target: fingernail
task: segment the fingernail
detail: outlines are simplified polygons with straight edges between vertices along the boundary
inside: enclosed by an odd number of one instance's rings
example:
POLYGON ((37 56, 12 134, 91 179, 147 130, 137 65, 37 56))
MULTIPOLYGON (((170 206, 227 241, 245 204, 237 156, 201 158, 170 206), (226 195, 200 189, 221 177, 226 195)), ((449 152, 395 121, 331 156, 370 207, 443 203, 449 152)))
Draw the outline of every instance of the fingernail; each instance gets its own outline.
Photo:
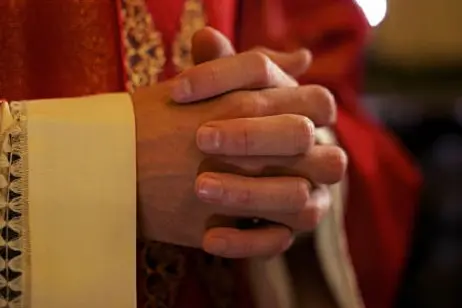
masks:
POLYGON ((208 240, 206 251, 212 254, 218 254, 220 255, 226 252, 227 248, 227 241, 224 239, 220 237, 213 237, 208 240))
POLYGON ((200 127, 197 133, 197 145, 201 151, 207 152, 219 150, 221 143, 221 138, 219 130, 213 127, 205 126, 201 126, 203 127, 200 127))
POLYGON ((183 102, 188 102, 190 98, 192 95, 192 89, 191 84, 187 78, 178 78, 173 84, 171 91, 171 96, 173 100, 180 103, 183 102))
POLYGON ((203 179, 202 179, 199 184, 199 188, 198 193, 201 197, 208 199, 219 199, 222 197, 223 193, 223 187, 221 181, 218 180, 213 178, 208 177, 203 179))

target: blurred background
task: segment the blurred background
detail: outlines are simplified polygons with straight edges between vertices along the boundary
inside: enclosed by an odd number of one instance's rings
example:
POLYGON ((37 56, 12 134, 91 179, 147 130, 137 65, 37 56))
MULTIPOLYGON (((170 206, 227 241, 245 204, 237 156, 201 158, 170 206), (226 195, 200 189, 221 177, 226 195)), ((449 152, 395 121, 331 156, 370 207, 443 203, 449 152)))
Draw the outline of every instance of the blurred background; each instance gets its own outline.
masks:
POLYGON ((424 307, 462 307, 462 0, 356 0, 365 12, 370 23, 374 27, 369 46, 365 53, 366 61, 366 91, 363 102, 376 119, 384 124, 396 134, 418 161, 425 177, 425 187, 418 215, 412 251, 398 306, 403 308, 424 307))

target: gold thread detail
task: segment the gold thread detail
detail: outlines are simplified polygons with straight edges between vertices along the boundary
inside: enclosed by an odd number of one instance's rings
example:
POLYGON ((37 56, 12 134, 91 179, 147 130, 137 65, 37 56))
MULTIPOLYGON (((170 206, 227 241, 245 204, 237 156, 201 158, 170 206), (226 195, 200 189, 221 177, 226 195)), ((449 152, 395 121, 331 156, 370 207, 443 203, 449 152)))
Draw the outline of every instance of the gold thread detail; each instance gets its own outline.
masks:
POLYGON ((204 10, 203 5, 201 0, 186 0, 183 12, 181 18, 181 28, 173 43, 172 49, 173 55, 173 63, 177 72, 181 72, 186 69, 193 66, 191 45, 191 41, 194 33, 206 26, 206 16, 204 10))
POLYGON ((126 85, 127 89, 131 92, 137 87, 150 85, 157 82, 159 74, 161 73, 166 62, 166 58, 161 34, 155 27, 150 13, 149 13, 144 0, 121 0, 122 5, 121 18, 123 39, 122 39, 125 50, 125 56, 124 63, 128 78, 126 85))

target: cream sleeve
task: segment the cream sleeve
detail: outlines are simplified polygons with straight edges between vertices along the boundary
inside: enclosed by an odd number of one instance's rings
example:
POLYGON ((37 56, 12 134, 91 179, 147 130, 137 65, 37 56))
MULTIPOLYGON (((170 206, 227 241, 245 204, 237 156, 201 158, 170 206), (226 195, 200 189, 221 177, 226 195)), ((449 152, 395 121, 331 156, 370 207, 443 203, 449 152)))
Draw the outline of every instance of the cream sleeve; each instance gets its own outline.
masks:
POLYGON ((2 145, 0 163, 1 212, 0 263, 0 307, 43 308, 99 308, 103 307, 120 308, 136 308, 136 177, 134 117, 130 97, 126 94, 107 94, 79 98, 3 103, 1 107, 1 139, 2 145))

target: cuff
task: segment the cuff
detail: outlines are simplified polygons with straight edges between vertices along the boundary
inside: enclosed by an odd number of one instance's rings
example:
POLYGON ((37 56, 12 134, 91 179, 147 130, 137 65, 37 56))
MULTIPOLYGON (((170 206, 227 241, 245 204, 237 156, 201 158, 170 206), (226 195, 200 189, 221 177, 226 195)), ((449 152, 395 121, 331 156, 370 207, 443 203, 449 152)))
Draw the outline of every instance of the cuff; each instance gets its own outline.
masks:
POLYGON ((9 286, 10 292, 0 294, 0 306, 19 307, 85 307, 89 308, 112 307, 123 308, 136 307, 136 192, 135 129, 131 98, 125 94, 109 94, 69 99, 59 99, 11 103, 9 113, 8 104, 2 104, 2 172, 6 185, 3 190, 4 211, 8 212, 2 226, 2 248, 11 252, 2 256, 2 266, 15 275, 0 274, 2 283, 9 286))
MULTIPOLYGON (((330 186, 330 190, 332 199, 332 205, 329 212, 315 231, 314 235, 316 252, 323 272, 331 292, 339 306, 343 308, 360 308, 364 307, 352 262, 349 254, 348 247, 347 237, 344 225, 345 197, 347 182, 348 181, 344 180, 341 182, 330 186)), ((316 136, 319 143, 324 144, 337 144, 336 136, 331 129, 324 128, 317 130, 316 136)))

